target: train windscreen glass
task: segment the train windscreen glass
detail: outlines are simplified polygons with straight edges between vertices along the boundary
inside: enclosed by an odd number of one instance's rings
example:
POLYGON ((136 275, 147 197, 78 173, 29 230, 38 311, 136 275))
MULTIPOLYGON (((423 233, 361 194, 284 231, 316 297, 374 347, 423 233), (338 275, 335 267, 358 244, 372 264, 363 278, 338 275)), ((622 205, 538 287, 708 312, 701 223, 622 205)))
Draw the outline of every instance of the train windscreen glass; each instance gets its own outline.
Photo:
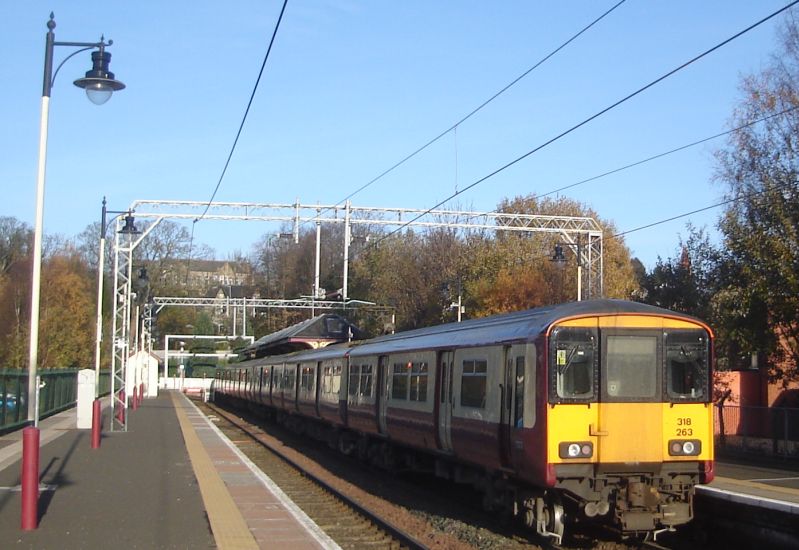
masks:
POLYGON ((658 353, 658 337, 654 335, 608 335, 606 340, 605 369, 605 395, 612 399, 617 398, 624 400, 648 400, 656 397, 657 393, 658 353))
POLYGON ((668 398, 673 401, 704 401, 708 399, 708 390, 709 382, 708 371, 709 355, 708 350, 709 340, 705 331, 701 330, 692 330, 688 331, 678 331, 666 334, 666 382, 668 398))
POLYGON ((595 395, 596 365, 595 357, 596 347, 596 335, 594 330, 582 328, 562 327, 554 330, 551 336, 550 379, 550 398, 559 401, 584 401, 593 399, 595 395))

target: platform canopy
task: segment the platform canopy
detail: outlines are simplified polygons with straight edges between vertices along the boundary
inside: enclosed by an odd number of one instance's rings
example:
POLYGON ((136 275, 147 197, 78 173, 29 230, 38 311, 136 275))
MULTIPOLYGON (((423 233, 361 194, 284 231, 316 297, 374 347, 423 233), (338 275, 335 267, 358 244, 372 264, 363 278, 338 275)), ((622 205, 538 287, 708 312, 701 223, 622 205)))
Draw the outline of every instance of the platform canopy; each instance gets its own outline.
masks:
POLYGON ((242 354, 249 359, 292 352, 307 349, 318 349, 328 345, 362 338, 362 333, 357 327, 341 316, 334 314, 322 314, 296 324, 271 334, 265 335, 243 350, 242 354))

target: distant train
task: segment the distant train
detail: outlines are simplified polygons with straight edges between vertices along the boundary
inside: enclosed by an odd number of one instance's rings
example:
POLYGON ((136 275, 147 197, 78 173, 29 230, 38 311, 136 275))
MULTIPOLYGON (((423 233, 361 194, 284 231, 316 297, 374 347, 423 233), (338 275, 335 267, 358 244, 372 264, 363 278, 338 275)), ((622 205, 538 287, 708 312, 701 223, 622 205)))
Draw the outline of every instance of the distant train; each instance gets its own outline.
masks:
POLYGON ((705 323, 685 315, 634 302, 601 300, 571 303, 400 333, 313 350, 249 360, 220 370, 214 383, 214 399, 261 406, 288 426, 327 440, 343 451, 387 468, 423 471, 478 487, 484 493, 484 506, 519 518, 529 527, 560 542, 567 519, 594 518, 616 525, 622 532, 652 533, 691 521, 694 485, 711 481, 714 475, 712 391, 713 333, 705 323))

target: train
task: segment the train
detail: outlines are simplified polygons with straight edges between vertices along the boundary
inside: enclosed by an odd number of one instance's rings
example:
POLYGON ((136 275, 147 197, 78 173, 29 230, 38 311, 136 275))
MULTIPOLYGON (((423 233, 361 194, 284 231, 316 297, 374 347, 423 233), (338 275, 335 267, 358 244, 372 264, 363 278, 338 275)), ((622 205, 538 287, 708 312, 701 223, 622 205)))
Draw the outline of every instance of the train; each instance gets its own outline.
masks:
POLYGON ((212 392, 212 399, 260 409, 300 432, 324 439, 341 451, 393 471, 414 470, 469 484, 481 491, 484 508, 514 516, 540 535, 561 543, 566 524, 591 520, 610 524, 626 535, 650 536, 691 521, 695 486, 712 481, 714 472, 712 384, 713 332, 705 322, 687 315, 636 302, 604 299, 572 302, 331 345, 327 347, 253 359, 218 369, 212 392))

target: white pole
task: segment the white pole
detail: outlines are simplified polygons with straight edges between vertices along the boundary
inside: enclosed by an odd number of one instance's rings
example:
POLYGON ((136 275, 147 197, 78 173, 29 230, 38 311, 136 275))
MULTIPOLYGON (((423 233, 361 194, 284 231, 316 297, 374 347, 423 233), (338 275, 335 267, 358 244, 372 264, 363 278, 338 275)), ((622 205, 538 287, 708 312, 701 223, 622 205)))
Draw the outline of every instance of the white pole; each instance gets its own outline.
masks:
POLYGON ((349 200, 345 202, 345 222, 344 245, 344 266, 342 294, 342 300, 346 303, 348 296, 348 282, 349 260, 349 251, 351 236, 350 218, 351 212, 350 208, 351 204, 349 200))
POLYGON ((47 146, 49 111, 49 96, 43 95, 41 105, 39 154, 37 174, 36 210, 34 235, 30 327, 29 354, 28 407, 28 420, 33 421, 36 428, 38 416, 37 411, 39 387, 37 383, 38 339, 40 303, 41 269, 42 238, 47 146))
POLYGON ((102 325, 103 281, 105 240, 103 227, 101 227, 100 249, 99 250, 98 271, 96 325, 95 362, 95 398, 99 397, 100 364, 101 360, 102 325))
POLYGON ((318 218, 320 213, 317 209, 316 235, 315 250, 315 272, 313 293, 315 298, 318 298, 320 293, 319 289, 320 285, 320 266, 321 236, 321 222, 318 218))
POLYGON ((246 296, 243 296, 243 305, 242 326, 242 336, 246 336, 246 316, 247 318, 246 309, 246 296))

